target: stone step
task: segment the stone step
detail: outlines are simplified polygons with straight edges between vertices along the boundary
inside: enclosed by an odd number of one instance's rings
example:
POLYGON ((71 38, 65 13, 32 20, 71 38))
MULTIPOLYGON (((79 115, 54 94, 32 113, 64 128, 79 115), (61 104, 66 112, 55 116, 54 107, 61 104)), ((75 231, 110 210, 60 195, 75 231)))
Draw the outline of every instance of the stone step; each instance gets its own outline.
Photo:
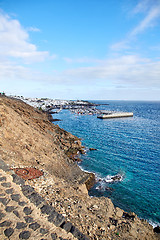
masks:
POLYGON ((67 222, 65 218, 55 210, 52 206, 48 205, 44 199, 29 185, 26 185, 26 182, 18 176, 0 159, 0 239, 5 239, 9 238, 10 240, 19 239, 50 240, 57 239, 61 240, 68 239, 73 240, 77 239, 81 240, 85 240, 89 239, 74 226, 71 222, 67 222))

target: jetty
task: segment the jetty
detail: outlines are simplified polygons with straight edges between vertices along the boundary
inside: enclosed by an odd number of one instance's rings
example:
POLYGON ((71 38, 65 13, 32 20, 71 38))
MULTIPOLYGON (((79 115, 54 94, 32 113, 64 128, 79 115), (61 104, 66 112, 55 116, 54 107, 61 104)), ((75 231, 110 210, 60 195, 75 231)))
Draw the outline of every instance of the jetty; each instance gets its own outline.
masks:
POLYGON ((111 114, 111 112, 107 114, 102 114, 97 116, 97 118, 103 119, 118 118, 129 117, 133 117, 133 112, 112 112, 111 114))

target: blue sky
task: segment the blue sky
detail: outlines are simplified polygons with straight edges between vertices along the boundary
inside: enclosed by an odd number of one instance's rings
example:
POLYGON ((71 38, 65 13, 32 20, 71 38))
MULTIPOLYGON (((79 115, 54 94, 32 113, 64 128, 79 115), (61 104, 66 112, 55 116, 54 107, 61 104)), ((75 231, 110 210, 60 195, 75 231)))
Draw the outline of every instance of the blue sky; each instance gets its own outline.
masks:
POLYGON ((22 95, 26 97, 47 97, 63 99, 137 100, 160 100, 160 0, 76 0, 44 0, 13 0, 0 0, 0 91, 4 91, 9 94, 22 95))

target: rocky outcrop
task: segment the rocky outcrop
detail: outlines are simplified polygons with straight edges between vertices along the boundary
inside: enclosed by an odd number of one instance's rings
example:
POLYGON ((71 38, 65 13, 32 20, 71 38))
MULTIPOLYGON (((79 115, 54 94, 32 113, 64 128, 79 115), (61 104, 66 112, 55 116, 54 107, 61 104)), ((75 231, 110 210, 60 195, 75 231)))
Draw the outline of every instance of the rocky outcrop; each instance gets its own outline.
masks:
POLYGON ((87 189, 88 191, 95 183, 95 175, 93 173, 89 173, 89 176, 85 182, 87 189))
POLYGON ((154 233, 153 228, 147 221, 141 220, 133 213, 128 213, 117 207, 115 207, 110 199, 103 197, 99 198, 95 197, 89 197, 86 190, 85 192, 84 184, 78 185, 69 185, 64 181, 58 181, 54 177, 47 173, 45 175, 38 179, 31 181, 30 180, 30 184, 38 191, 40 195, 44 197, 48 202, 52 206, 69 221, 73 223, 77 228, 91 239, 94 240, 106 240, 110 239, 115 240, 121 239, 122 240, 133 240, 137 239, 141 240, 158 240, 158 234, 154 233))

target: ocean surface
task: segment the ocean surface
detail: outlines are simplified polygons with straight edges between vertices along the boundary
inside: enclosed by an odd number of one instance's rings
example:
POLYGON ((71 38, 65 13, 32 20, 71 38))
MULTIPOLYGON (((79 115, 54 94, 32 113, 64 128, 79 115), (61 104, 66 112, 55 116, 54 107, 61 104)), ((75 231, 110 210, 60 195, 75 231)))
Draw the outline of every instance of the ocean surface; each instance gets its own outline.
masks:
POLYGON ((96 174, 97 182, 93 188, 88 192, 92 196, 106 196, 111 198, 115 206, 117 206, 125 210, 134 212, 141 218, 147 219, 152 225, 160 224, 160 102, 119 101, 91 101, 100 104, 110 104, 96 107, 100 109, 133 112, 135 116, 130 118, 108 119, 102 120, 93 115, 76 115, 67 110, 62 110, 60 113, 52 116, 63 120, 55 124, 70 132, 78 137, 82 138, 82 143, 86 148, 86 154, 81 156, 82 161, 79 166, 86 171, 94 172, 96 174), (111 177, 117 175, 121 176, 121 181, 113 182, 111 177), (89 148, 95 148, 95 151, 89 151, 89 148))

